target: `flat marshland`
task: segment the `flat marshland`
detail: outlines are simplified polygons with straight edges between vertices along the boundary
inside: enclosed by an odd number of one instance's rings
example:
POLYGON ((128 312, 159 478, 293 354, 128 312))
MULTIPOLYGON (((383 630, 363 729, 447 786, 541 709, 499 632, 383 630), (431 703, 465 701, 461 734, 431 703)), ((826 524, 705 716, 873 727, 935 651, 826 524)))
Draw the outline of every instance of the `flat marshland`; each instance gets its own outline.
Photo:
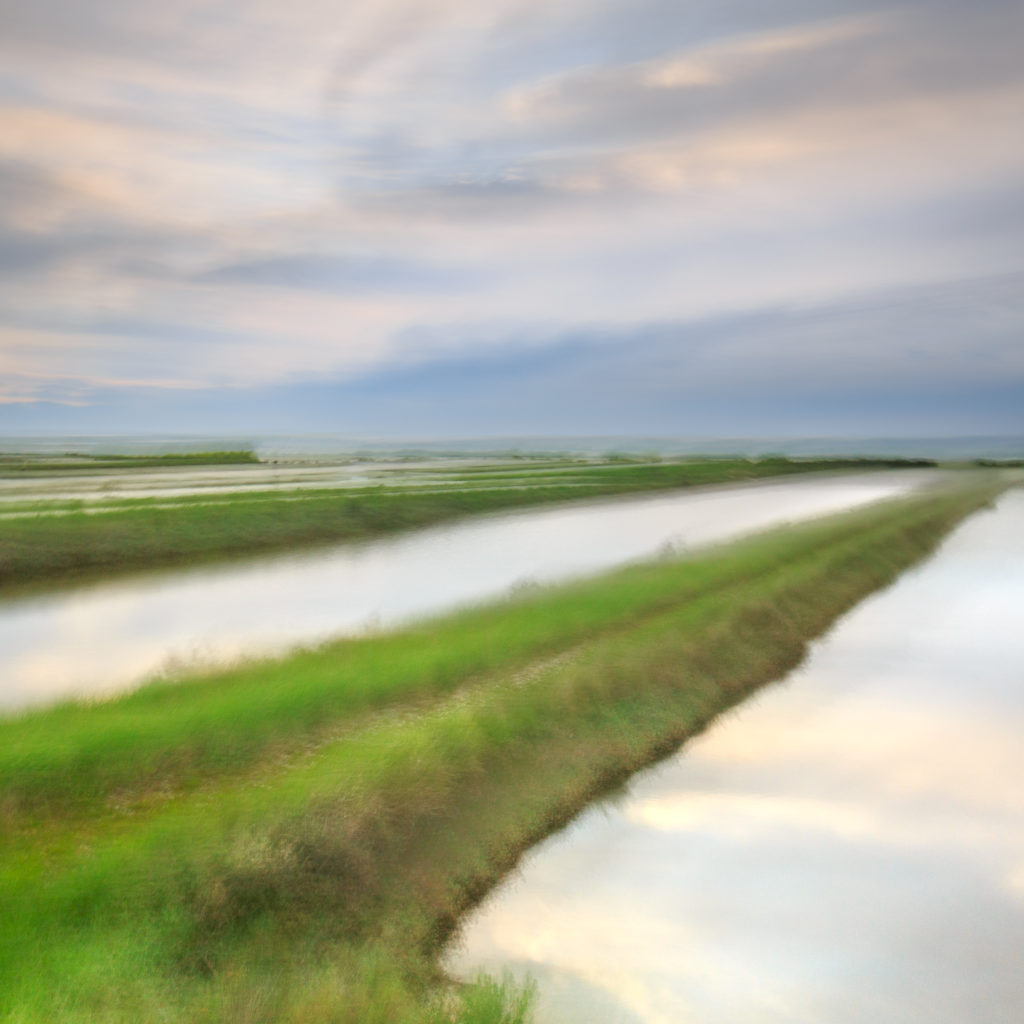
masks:
MULTIPOLYGON (((415 462, 400 470, 379 469, 372 483, 336 488, 312 487, 231 493, 209 484, 194 494, 82 501, 58 496, 70 479, 87 483, 95 478, 87 468, 62 469, 53 496, 22 490, 23 498, 0 504, 0 588, 61 583, 76 579, 171 565, 195 564, 228 557, 369 537, 481 513, 574 500, 775 477, 787 474, 920 465, 909 460, 795 460, 768 458, 638 462, 583 462, 567 460, 416 469, 415 462)), ((40 465, 0 464, 0 480, 21 484, 26 473, 34 481, 41 471, 40 465)), ((245 453, 221 453, 230 469, 248 472, 245 453)), ((216 452, 193 457, 203 467, 215 465, 216 452)), ((127 459, 127 470, 140 471, 151 464, 127 459)), ((157 468, 174 470, 174 463, 156 461, 157 468)), ((164 481, 171 485, 177 479, 172 473, 164 481)), ((98 460, 104 470, 111 457, 98 460)))
POLYGON ((62 456, 52 456, 0 454, 0 475, 70 473, 86 471, 109 470, 123 471, 127 469, 235 465, 242 464, 249 465, 258 463, 259 459, 253 452, 246 450, 151 454, 69 454, 62 456))
POLYGON ((670 751, 752 690, 786 672, 837 615, 926 555, 956 523, 991 499, 999 484, 973 481, 742 541, 692 557, 630 567, 597 579, 523 593, 512 599, 385 634, 349 640, 212 674, 145 686, 132 694, 97 704, 69 703, 0 720, 0 1019, 13 1022, 60 1021, 509 1022, 527 1019, 523 996, 493 983, 453 987, 438 972, 437 955, 461 916, 532 844, 633 771, 670 751))

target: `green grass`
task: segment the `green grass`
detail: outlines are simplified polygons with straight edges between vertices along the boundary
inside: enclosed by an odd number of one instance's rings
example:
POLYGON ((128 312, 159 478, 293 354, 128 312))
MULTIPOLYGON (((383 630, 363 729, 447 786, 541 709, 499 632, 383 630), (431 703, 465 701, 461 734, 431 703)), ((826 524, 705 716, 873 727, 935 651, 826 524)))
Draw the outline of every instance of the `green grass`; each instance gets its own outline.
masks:
POLYGON ((907 499, 756 538, 687 560, 658 562, 383 635, 137 692, 96 706, 65 705, 0 722, 0 1015, 5 1022, 299 1022, 515 1024, 527 1013, 521 992, 492 983, 453 988, 437 973, 436 956, 460 918, 532 844, 636 769, 667 753, 723 709, 800 662, 807 643, 854 603, 930 552, 951 526, 991 497, 991 490, 961 488, 907 499))
POLYGON ((158 454, 69 454, 61 456, 39 455, 0 454, 0 476, 28 473, 44 474, 86 470, 119 470, 163 467, 250 464, 257 464, 261 461, 251 450, 158 454))
POLYGON ((554 479, 534 480, 531 474, 500 474, 505 479, 490 481, 475 476, 471 484, 457 479, 443 489, 384 488, 291 491, 274 493, 201 496, 171 503, 158 499, 126 505, 121 501, 102 506, 56 505, 61 515, 27 515, 0 519, 0 590, 169 565, 203 562, 227 557, 372 536, 435 523, 467 515, 547 503, 761 478, 826 469, 868 468, 909 463, 865 460, 773 460, 713 460, 645 465, 611 465, 568 470, 554 479))

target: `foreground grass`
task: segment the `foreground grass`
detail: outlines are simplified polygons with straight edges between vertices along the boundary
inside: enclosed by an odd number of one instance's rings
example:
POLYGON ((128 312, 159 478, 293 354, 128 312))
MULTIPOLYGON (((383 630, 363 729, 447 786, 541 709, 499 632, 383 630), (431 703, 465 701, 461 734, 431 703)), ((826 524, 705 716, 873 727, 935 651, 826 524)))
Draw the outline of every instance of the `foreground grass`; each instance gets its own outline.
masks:
POLYGON ((603 791, 702 728, 711 717, 798 663, 807 644, 840 613, 929 552, 949 529, 992 495, 978 488, 920 496, 747 541, 688 560, 646 565, 405 630, 137 693, 97 706, 67 705, 0 722, 0 1014, 3 1021, 374 1022, 516 1022, 527 1013, 521 995, 490 983, 453 989, 437 974, 436 955, 458 919, 531 845, 603 791))
POLYGON ((545 480, 532 471, 497 474, 498 479, 487 479, 485 473, 435 489, 382 488, 296 491, 204 497, 170 504, 158 499, 131 505, 113 503, 99 514, 96 506, 60 504, 61 515, 27 515, 0 519, 0 589, 169 565, 200 562, 230 556, 369 536, 431 524, 465 515, 561 501, 762 478, 820 470, 860 469, 910 465, 902 460, 795 460, 771 458, 755 461, 742 459, 572 467, 545 480))

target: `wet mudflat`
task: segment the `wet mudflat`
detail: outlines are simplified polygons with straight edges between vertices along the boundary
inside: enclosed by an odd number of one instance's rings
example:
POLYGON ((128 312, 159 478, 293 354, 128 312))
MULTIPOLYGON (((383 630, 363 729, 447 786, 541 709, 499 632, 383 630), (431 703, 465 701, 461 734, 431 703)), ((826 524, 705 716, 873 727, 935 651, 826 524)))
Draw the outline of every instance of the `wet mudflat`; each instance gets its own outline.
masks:
POLYGON ((392 466, 369 463, 319 465, 313 464, 253 464, 177 467, 127 472, 91 470, 0 476, 0 509, 30 502, 71 501, 101 504, 110 499, 180 498, 207 495, 225 495, 255 492, 364 486, 386 480, 403 483, 417 483, 424 471, 439 468, 436 463, 425 462, 412 467, 392 466))
POLYGON ((1024 1011, 1024 785, 1024 492, 1015 490, 959 528, 932 560, 847 615, 796 672, 722 720, 673 758, 636 779, 619 799, 592 809, 531 853, 521 870, 480 907, 449 954, 447 967, 459 976, 506 971, 538 981, 538 1024, 734 1024, 838 1024, 1017 1020, 1024 1011))
POLYGON ((791 478, 486 516, 358 544, 350 543, 300 553, 250 559, 212 568, 178 570, 68 588, 47 595, 0 600, 0 709, 11 709, 64 696, 108 693, 184 663, 216 663, 393 624, 499 595, 514 586, 570 578, 655 554, 660 548, 707 544, 790 520, 803 519, 886 498, 935 481, 941 473, 917 470, 791 478))

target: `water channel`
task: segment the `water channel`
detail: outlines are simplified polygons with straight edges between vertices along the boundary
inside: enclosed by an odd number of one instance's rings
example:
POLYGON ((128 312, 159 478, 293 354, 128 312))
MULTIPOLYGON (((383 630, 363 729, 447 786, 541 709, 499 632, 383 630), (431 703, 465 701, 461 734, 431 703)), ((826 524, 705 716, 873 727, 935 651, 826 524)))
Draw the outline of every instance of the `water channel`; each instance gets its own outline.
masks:
POLYGON ((471 977, 479 970, 537 981, 537 1024, 660 1024, 1008 1024, 1024 1015, 1024 491, 1018 488, 960 526, 935 557, 844 617, 796 672, 726 716, 674 757, 637 777, 618 800, 588 809, 569 828, 539 846, 468 922, 446 965, 456 976, 471 977))
POLYGON ((384 481, 401 483, 418 482, 417 474, 445 468, 445 463, 424 462, 408 467, 364 463, 321 465, 238 464, 232 465, 167 467, 125 472, 84 469, 50 473, 42 472, 0 477, 0 509, 35 502, 80 502, 100 504, 111 499, 178 498, 201 495, 215 495, 364 486, 384 481))
POLYGON ((376 540, 186 570, 177 570, 73 587, 48 594, 0 600, 0 711, 67 696, 105 694, 163 672, 268 652, 405 621, 500 595, 516 585, 565 579, 649 556, 668 545, 685 547, 710 543, 784 522, 816 516, 884 498, 937 481, 942 474, 931 469, 778 478, 769 481, 589 503, 577 503, 476 518, 376 540))

